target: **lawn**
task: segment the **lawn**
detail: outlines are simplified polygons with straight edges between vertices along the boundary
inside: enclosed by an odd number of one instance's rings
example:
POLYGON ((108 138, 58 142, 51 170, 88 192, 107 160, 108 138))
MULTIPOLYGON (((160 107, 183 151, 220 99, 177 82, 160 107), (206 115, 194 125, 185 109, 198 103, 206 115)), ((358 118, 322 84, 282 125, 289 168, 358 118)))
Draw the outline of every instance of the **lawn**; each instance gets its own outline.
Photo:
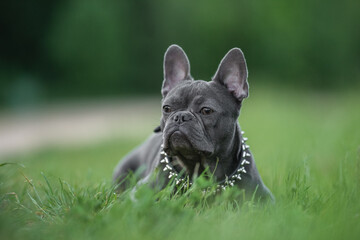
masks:
POLYGON ((192 189, 183 195, 170 196, 170 187, 157 194, 146 187, 140 188, 136 194, 137 201, 132 201, 128 192, 118 195, 114 193, 111 181, 112 171, 118 160, 147 136, 151 131, 138 134, 139 139, 126 136, 99 144, 69 149, 46 149, 24 156, 16 156, 6 161, 12 163, 0 166, 0 239, 186 239, 360 239, 360 110, 360 96, 356 90, 348 91, 320 93, 300 90, 257 88, 253 87, 250 98, 244 102, 239 121, 247 136, 260 173, 265 183, 276 197, 276 204, 260 206, 252 201, 239 205, 235 199, 239 192, 235 188, 215 197, 202 195, 201 186, 208 183, 201 181, 192 189))

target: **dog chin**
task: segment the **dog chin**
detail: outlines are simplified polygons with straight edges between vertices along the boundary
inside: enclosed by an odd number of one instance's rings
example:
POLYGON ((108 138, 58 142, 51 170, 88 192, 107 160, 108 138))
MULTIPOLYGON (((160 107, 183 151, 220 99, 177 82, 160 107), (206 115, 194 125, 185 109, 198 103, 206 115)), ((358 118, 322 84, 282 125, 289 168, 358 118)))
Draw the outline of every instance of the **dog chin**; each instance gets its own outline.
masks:
POLYGON ((183 158, 187 158, 188 160, 201 158, 201 156, 209 156, 213 153, 199 149, 198 149, 194 146, 185 134, 180 131, 174 131, 173 133, 169 134, 167 139, 165 139, 164 144, 165 142, 164 150, 168 155, 173 156, 179 156, 183 158))
POLYGON ((168 139, 165 139, 165 144, 164 151, 168 153, 166 154, 173 155, 180 155, 184 156, 193 155, 197 155, 198 151, 194 148, 188 139, 183 133, 179 131, 176 131, 169 135, 168 139))
POLYGON ((176 131, 170 136, 169 141, 169 145, 171 150, 181 152, 185 151, 186 152, 193 151, 193 148, 190 142, 186 136, 182 133, 180 131, 176 131))

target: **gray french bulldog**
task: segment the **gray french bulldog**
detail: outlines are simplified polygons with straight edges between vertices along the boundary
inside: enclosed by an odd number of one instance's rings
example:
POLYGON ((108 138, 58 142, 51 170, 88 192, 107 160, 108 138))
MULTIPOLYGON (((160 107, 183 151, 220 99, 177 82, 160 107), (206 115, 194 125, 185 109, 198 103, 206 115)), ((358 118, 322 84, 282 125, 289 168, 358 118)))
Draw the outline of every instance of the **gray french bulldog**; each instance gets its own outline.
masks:
POLYGON ((182 48, 176 45, 171 45, 167 50, 164 57, 164 79, 162 87, 162 115, 160 125, 148 139, 124 158, 115 169, 113 178, 115 183, 119 183, 119 189, 125 189, 129 184, 126 178, 129 173, 141 170, 139 184, 149 182, 160 189, 164 187, 172 178, 177 185, 186 184, 191 185, 191 178, 200 174, 207 168, 213 175, 214 180, 218 183, 217 191, 221 191, 229 187, 236 187, 243 189, 247 198, 268 199, 273 201, 274 197, 262 181, 255 164, 254 160, 238 123, 238 119, 242 102, 248 95, 248 74, 246 62, 242 51, 238 48, 231 49, 221 61, 212 81, 194 80, 190 73, 190 66, 188 58, 182 48), (150 180, 155 171, 157 175, 156 180, 150 180))

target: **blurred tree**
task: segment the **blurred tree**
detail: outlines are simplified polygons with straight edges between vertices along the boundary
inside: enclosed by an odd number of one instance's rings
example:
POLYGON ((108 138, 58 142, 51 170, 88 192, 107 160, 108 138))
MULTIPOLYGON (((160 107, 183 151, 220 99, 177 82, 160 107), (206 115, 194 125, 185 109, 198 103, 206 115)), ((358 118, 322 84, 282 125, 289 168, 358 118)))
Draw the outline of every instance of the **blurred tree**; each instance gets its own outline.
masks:
POLYGON ((49 55, 46 48, 45 40, 51 24, 53 14, 56 12, 56 7, 59 1, 55 0, 51 1, 43 0, 32 1, 24 0, 13 0, 11 1, 1 1, 0 4, 0 104, 8 104, 12 105, 25 104, 32 102, 43 94, 43 87, 46 75, 49 69, 49 55), (28 94, 23 94, 26 89, 30 90, 28 94), (24 89, 20 91, 17 89, 24 89))
POLYGON ((226 51, 235 46, 242 48, 247 58, 251 78, 256 78, 256 82, 270 82, 278 84, 327 89, 350 86, 358 82, 360 74, 360 24, 360 1, 346 0, 339 2, 334 0, 322 1, 299 0, 259 1, 232 0, 224 1, 189 0, 179 1, 172 0, 144 1, 133 0, 121 1, 112 0, 28 1, 2 1, 0 9, 0 27, 1 31, 0 46, 0 75, 1 81, 0 102, 13 93, 5 93, 13 83, 16 87, 26 79, 30 79, 37 88, 51 97, 81 96, 158 93, 162 79, 162 61, 163 53, 170 44, 176 43, 182 46, 188 54, 191 62, 193 77, 209 80, 226 51))
POLYGON ((126 43, 123 39, 125 38, 127 23, 120 17, 128 12, 118 8, 121 7, 115 1, 73 0, 64 5, 55 18, 54 23, 49 39, 49 50, 61 76, 56 78, 56 90, 62 95, 77 95, 75 94, 85 95, 110 93, 114 92, 117 81, 121 81, 121 77, 124 72, 121 66, 126 60, 126 43))

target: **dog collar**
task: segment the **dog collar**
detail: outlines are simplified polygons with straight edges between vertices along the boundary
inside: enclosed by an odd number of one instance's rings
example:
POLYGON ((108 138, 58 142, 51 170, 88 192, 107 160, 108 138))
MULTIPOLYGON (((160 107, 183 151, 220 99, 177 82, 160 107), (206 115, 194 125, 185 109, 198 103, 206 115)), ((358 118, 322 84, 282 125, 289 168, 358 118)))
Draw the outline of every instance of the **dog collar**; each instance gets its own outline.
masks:
MULTIPOLYGON (((246 165, 250 165, 250 160, 251 154, 249 150, 249 145, 246 144, 247 138, 243 137, 244 131, 241 131, 242 138, 241 143, 240 159, 239 164, 235 171, 229 176, 225 175, 225 179, 217 184, 216 191, 220 191, 230 187, 234 186, 236 182, 240 182, 242 179, 242 174, 247 173, 246 165)), ((181 188, 193 185, 188 176, 183 176, 175 169, 171 163, 170 158, 167 154, 163 149, 163 145, 161 145, 161 157, 160 164, 165 167, 161 170, 164 172, 168 172, 168 179, 174 179, 175 185, 181 188)))

